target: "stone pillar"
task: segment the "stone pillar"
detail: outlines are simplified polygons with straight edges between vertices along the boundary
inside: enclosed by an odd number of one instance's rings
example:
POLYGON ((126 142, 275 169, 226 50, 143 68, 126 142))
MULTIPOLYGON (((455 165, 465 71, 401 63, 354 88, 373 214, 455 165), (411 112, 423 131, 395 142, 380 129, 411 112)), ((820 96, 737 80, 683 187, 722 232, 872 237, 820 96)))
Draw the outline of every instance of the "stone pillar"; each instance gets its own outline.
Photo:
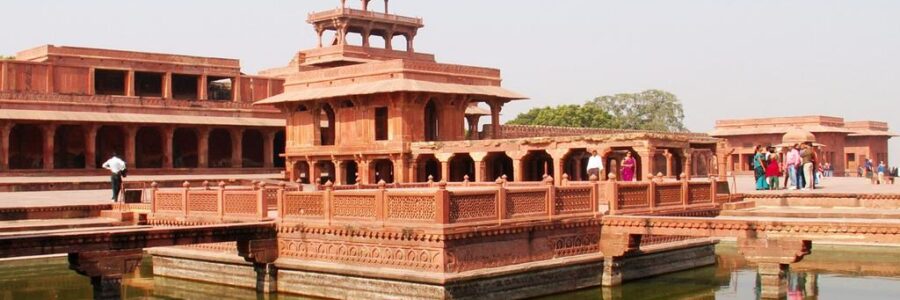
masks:
POLYGON ((602 286, 614 286, 623 284, 623 272, 628 269, 622 265, 622 258, 628 254, 639 250, 642 236, 618 233, 611 233, 601 232, 600 252, 604 255, 604 268, 602 274, 601 282, 602 286))
POLYGON ((127 71, 126 81, 125 86, 126 96, 132 97, 135 96, 135 72, 132 68, 127 71))
POLYGON ((414 182, 414 180, 411 180, 409 174, 407 158, 402 154, 393 160, 394 170, 394 183, 407 183, 414 182))
POLYGON ((692 176, 694 171, 693 164, 693 149, 687 148, 682 151, 683 171, 686 177, 681 180, 689 180, 692 176))
POLYGON ((334 173, 333 175, 335 179, 333 183, 335 184, 333 185, 341 185, 345 184, 344 179, 344 173, 345 173, 343 161, 337 160, 333 160, 334 168, 334 173))
POLYGON ((637 154, 641 157, 641 168, 639 171, 640 173, 635 176, 640 175, 641 180, 648 180, 649 176, 653 175, 654 165, 654 157, 656 152, 655 148, 650 147, 642 150, 636 150, 637 154))
POLYGON ((394 35, 394 32, 387 32, 384 37, 385 39, 385 49, 388 50, 393 50, 392 43, 394 35))
POLYGON ((96 161, 96 137, 100 126, 96 124, 92 124, 83 126, 85 143, 85 169, 92 170, 97 168, 96 161))
POLYGON ((174 157, 173 144, 174 134, 175 128, 171 126, 165 126, 161 128, 162 135, 163 157, 163 161, 162 168, 166 169, 170 169, 174 168, 174 157))
POLYGON ((672 179, 675 176, 674 171, 673 154, 668 151, 670 150, 666 149, 665 149, 663 153, 663 154, 666 159, 666 178, 672 179))
POLYGON ((415 52, 414 47, 414 41, 415 35, 413 34, 408 34, 406 35, 407 43, 407 52, 411 53, 415 52))
POLYGON ((451 176, 450 167, 450 161, 454 155, 454 153, 438 153, 434 156, 441 162, 441 181, 450 182, 450 174, 451 176))
POLYGON ((492 126, 491 124, 492 132, 492 139, 500 139, 502 134, 501 130, 500 123, 499 115, 503 105, 501 102, 493 101, 489 103, 491 111, 491 116, 492 126))
POLYGON ((786 296, 787 288, 787 284, 785 274, 789 269, 789 265, 800 261, 803 257, 811 252, 812 245, 811 241, 770 238, 738 237, 738 244, 739 250, 748 261, 757 264, 760 281, 760 298, 777 298, 782 299, 786 296))
POLYGON ((277 239, 269 239, 267 240, 237 241, 238 254, 248 262, 253 263, 256 274, 256 289, 258 293, 275 293, 278 291, 277 284, 277 269, 274 264, 279 255, 277 239))
POLYGON ((4 171, 9 170, 9 145, 11 130, 15 123, 9 122, 5 122, 0 125, 0 171, 4 171))
POLYGON ((323 40, 324 29, 316 27, 317 39, 317 46, 318 48, 322 48, 323 46, 323 40))
POLYGON ((198 77, 199 82, 198 83, 198 92, 197 94, 199 99, 196 100, 207 100, 208 98, 207 76, 208 75, 204 74, 198 77))
POLYGON ((389 0, 385 0, 384 3, 384 13, 387 14, 389 13, 388 5, 389 0))
POLYGON ((234 128, 229 131, 231 135, 232 145, 231 144, 232 149, 231 166, 233 168, 243 168, 242 159, 242 146, 243 128, 234 128))
POLYGON ((232 78, 232 101, 235 102, 241 102, 242 100, 241 95, 242 77, 239 76, 237 77, 232 78))
POLYGON ((166 72, 163 77, 162 93, 163 99, 172 99, 172 72, 166 72))
POLYGON ((0 91, 6 91, 8 88, 7 83, 7 79, 9 76, 7 75, 8 71, 8 63, 4 60, 0 60, 0 91))
POLYGON ((485 176, 487 175, 486 164, 485 159, 488 154, 487 152, 471 152, 470 155, 474 162, 475 167, 475 171, 474 175, 475 175, 474 181, 479 182, 484 182, 491 181, 485 176))
POLYGON ((210 128, 197 128, 198 145, 197 149, 198 163, 198 168, 209 168, 209 154, 208 152, 210 128))
POLYGON ((275 153, 274 144, 274 140, 277 132, 273 130, 264 132, 263 151, 264 162, 263 167, 266 168, 274 168, 274 159, 275 153))
POLYGON ((553 174, 547 174, 554 177, 554 183, 557 185, 561 185, 563 177, 565 164, 565 158, 569 151, 569 149, 557 149, 553 150, 547 150, 553 161, 553 174))
POLYGON ((130 168, 136 168, 136 134, 140 127, 134 126, 126 126, 125 129, 126 134, 125 149, 125 159, 126 165, 130 168))
POLYGON ((54 169, 54 152, 55 148, 54 144, 55 140, 55 134, 57 126, 56 124, 49 124, 42 126, 44 139, 42 153, 43 151, 43 170, 50 170, 54 169))
POLYGON ((87 83, 88 85, 87 94, 90 95, 94 95, 96 94, 95 85, 95 73, 96 69, 94 67, 90 67, 89 70, 87 83))
POLYGON ((131 273, 140 265, 143 253, 141 249, 133 250, 109 251, 102 251, 75 253, 69 253, 68 258, 69 268, 80 274, 90 278, 93 289, 93 298, 105 300, 108 299, 121 299, 121 280, 125 274, 131 273))
POLYGON ((359 175, 356 181, 366 184, 371 184, 371 172, 368 160, 364 159, 359 159, 357 162, 359 175))

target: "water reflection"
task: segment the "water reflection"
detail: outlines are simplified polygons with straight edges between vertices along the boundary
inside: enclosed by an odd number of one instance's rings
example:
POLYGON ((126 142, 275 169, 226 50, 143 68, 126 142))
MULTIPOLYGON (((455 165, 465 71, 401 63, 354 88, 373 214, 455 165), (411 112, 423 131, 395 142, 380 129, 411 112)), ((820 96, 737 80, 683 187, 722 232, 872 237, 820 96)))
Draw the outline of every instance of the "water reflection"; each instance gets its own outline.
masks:
MULTIPOLYGON (((793 266, 787 277, 787 299, 817 299, 821 296, 830 299, 893 299, 900 294, 900 248, 854 248, 819 246, 801 262, 793 266)), ((541 298, 546 299, 686 299, 756 299, 759 294, 759 279, 753 266, 747 263, 732 244, 722 244, 717 249, 718 265, 631 282, 616 288, 594 288, 541 298)), ((65 257, 0 262, 0 300, 13 299, 91 299, 92 288, 89 279, 69 270, 65 257)), ((123 280, 123 299, 311 299, 292 295, 271 295, 257 294, 254 290, 162 277, 153 277, 151 259, 145 259, 140 268, 123 280)))

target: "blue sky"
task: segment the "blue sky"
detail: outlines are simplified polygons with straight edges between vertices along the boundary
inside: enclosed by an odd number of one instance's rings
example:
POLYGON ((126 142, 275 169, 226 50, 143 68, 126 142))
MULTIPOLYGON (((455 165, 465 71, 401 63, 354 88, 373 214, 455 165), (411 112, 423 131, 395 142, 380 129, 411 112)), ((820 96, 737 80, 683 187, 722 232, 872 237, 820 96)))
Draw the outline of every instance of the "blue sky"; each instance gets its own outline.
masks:
MULTIPOLYGON (((532 107, 585 102, 597 96, 655 88, 674 92, 684 104, 687 127, 694 131, 711 131, 715 119, 818 114, 841 116, 848 120, 870 119, 888 121, 893 129, 899 132, 897 91, 900 86, 900 1, 762 1, 708 1, 490 0, 394 0, 389 4, 393 13, 423 17, 426 25, 416 38, 416 50, 436 54, 438 61, 501 68, 506 87, 532 97, 506 106, 504 120, 532 107)), ((178 1, 168 0, 146 1, 81 0, 13 1, 4 2, 4 16, 0 21, 0 54, 8 54, 42 44, 69 45, 238 58, 247 73, 286 64, 297 50, 315 47, 314 31, 305 21, 308 12, 337 7, 339 0, 178 1)), ((900 141, 892 142, 891 157, 900 158, 900 141)), ((382 2, 375 0, 372 6, 381 10, 382 2)), ((359 1, 348 0, 355 7, 359 1)))

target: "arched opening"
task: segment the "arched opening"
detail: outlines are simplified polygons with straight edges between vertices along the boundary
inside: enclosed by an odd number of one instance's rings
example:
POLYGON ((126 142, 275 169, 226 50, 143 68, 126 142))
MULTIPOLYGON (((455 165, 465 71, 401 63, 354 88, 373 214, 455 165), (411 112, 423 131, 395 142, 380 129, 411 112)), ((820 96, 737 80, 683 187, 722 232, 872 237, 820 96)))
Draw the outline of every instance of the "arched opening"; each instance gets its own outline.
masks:
POLYGON ((286 142, 285 131, 281 130, 276 132, 274 137, 273 148, 273 159, 274 167, 279 168, 285 168, 285 158, 280 155, 285 152, 286 147, 286 142))
POLYGON ((336 182, 335 177, 335 166, 333 162, 329 161, 320 161, 316 163, 315 168, 317 174, 314 174, 315 178, 316 178, 317 184, 324 184, 330 181, 330 182, 334 183, 336 182))
POLYGON ((357 184, 359 170, 358 165, 355 161, 350 160, 342 162, 342 167, 344 168, 343 173, 342 184, 357 184))
POLYGON ((463 182, 467 175, 470 181, 475 181, 474 170, 475 172, 475 166, 474 161, 469 154, 459 153, 454 155, 451 159, 449 163, 450 169, 450 181, 455 182, 463 182))
POLYGON ((137 132, 135 141, 136 161, 137 168, 162 168, 164 155, 163 150, 163 146, 162 135, 159 129, 154 127, 142 127, 137 132))
POLYGON ((311 176, 308 162, 304 161, 298 161, 294 163, 293 169, 294 175, 302 184, 309 184, 311 176))
POLYGON ((198 140, 196 131, 188 128, 178 128, 174 131, 173 138, 173 142, 172 146, 173 150, 173 164, 174 168, 198 168, 198 140))
POLYGON ((335 115, 334 111, 330 105, 324 104, 321 109, 319 125, 320 127, 320 145, 335 145, 335 115))
POLYGON ((26 124, 17 124, 10 130, 9 143, 9 169, 39 169, 43 167, 43 141, 44 141, 42 129, 36 125, 26 124))
POLYGON ((523 175, 524 177, 522 181, 539 181, 543 180, 544 176, 552 176, 554 173, 554 166, 552 157, 544 150, 538 151, 530 151, 523 159, 524 170, 523 175))
POLYGON ((370 33, 369 40, 369 47, 373 48, 386 49, 386 45, 384 35, 386 34, 383 32, 377 31, 373 31, 370 33))
POLYGON ((406 36, 401 34, 402 35, 395 35, 392 39, 391 44, 392 42, 392 49, 398 51, 407 51, 407 40, 406 36))
POLYGON ((434 182, 439 182, 442 180, 442 176, 441 163, 434 155, 430 154, 421 155, 418 159, 417 168, 417 182, 427 182, 430 175, 434 182))
POLYGON ((578 149, 571 149, 568 155, 565 156, 564 165, 564 174, 569 175, 569 180, 576 181, 585 181, 589 180, 589 175, 587 171, 587 167, 588 161, 592 154, 586 150, 588 149, 580 148, 578 149))
POLYGON ((652 173, 651 175, 655 176, 659 175, 668 176, 667 169, 667 159, 661 151, 652 153, 654 163, 652 173))
POLYGON ((95 144, 96 153, 95 160, 97 168, 101 168, 103 163, 115 153, 122 159, 128 156, 125 152, 126 132, 122 127, 116 126, 102 126, 97 132, 95 144))
POLYGON ((361 33, 356 32, 348 31, 346 41, 347 39, 347 45, 358 46, 362 46, 363 44, 363 37, 361 33))
POLYGON ((439 120, 438 116, 437 105, 433 99, 429 100, 425 106, 424 117, 424 123, 425 141, 439 141, 439 120))
POLYGON ((377 183, 383 180, 387 183, 394 183, 394 169, 393 162, 389 160, 385 159, 378 160, 372 161, 371 165, 373 183, 377 183))
POLYGON ((54 168, 59 169, 80 169, 84 168, 86 163, 85 152, 85 137, 83 128, 81 126, 69 125, 63 125, 56 128, 54 139, 54 168))
POLYGON ((635 160, 634 175, 635 180, 639 181, 643 179, 642 168, 642 158, 630 147, 614 147, 610 153, 604 157, 604 163, 607 168, 606 173, 615 173, 617 177, 617 180, 623 180, 622 173, 623 168, 622 164, 626 154, 630 152, 635 160))
POLYGON ((241 153, 242 155, 242 166, 245 168, 261 168, 264 164, 264 156, 263 151, 264 145, 264 138, 262 134, 259 130, 252 129, 248 129, 243 132, 241 145, 242 149, 241 153))
POLYGON ((513 161, 505 152, 494 152, 485 157, 486 171, 487 171, 486 180, 493 181, 505 175, 508 181, 515 181, 513 161))
POLYGON ((229 168, 233 165, 231 163, 232 157, 232 143, 233 143, 230 132, 228 130, 219 128, 209 131, 208 144, 208 168, 229 168))
POLYGON ((326 47, 338 45, 339 43, 337 32, 333 30, 325 30, 322 34, 322 44, 326 47))

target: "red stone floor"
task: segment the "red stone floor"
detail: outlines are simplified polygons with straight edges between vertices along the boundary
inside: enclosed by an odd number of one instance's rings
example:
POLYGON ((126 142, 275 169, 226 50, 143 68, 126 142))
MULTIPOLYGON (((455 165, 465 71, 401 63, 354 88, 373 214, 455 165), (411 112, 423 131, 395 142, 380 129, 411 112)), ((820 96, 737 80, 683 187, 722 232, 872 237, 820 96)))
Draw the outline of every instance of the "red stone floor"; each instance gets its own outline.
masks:
MULTIPOLYGON (((896 184, 874 185, 866 178, 850 177, 829 177, 822 180, 815 190, 808 190, 804 191, 798 190, 789 190, 786 192, 798 193, 855 193, 878 194, 900 194, 900 181, 896 184)), ((752 175, 739 175, 734 178, 728 178, 729 184, 733 189, 740 193, 784 193, 786 190, 770 191, 756 191, 754 181, 752 175), (736 189, 733 188, 736 181, 736 189)))
MULTIPOLYGON (((111 203, 111 190, 76 190, 74 191, 49 191, 27 192, 0 192, 0 208, 9 207, 25 207, 71 205, 100 204, 111 203)), ((124 181, 187 180, 199 180, 203 179, 216 180, 239 179, 262 179, 281 178, 280 174, 227 174, 223 175, 164 175, 130 176, 124 181)), ((78 177, 0 177, 0 183, 15 182, 86 182, 109 181, 109 176, 80 176, 78 177)))

